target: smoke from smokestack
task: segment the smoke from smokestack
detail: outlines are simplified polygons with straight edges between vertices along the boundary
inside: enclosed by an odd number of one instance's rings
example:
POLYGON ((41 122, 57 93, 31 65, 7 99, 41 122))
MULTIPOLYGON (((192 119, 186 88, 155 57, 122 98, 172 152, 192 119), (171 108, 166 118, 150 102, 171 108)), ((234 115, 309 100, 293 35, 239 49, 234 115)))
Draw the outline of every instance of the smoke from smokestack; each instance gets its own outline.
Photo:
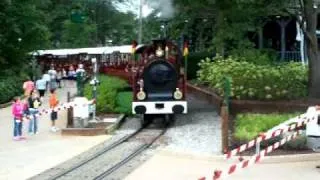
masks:
POLYGON ((160 16, 158 17, 165 19, 172 18, 174 14, 173 0, 146 0, 146 4, 150 7, 154 9, 159 11, 160 12, 160 16))

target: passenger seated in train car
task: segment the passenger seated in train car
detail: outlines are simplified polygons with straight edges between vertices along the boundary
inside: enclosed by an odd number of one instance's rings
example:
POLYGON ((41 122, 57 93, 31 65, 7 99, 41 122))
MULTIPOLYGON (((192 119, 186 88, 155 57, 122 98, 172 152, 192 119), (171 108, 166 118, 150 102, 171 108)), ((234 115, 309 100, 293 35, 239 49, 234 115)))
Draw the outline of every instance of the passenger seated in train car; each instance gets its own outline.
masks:
POLYGON ((70 65, 69 67, 68 76, 68 80, 75 80, 76 74, 75 70, 74 69, 73 65, 70 65))

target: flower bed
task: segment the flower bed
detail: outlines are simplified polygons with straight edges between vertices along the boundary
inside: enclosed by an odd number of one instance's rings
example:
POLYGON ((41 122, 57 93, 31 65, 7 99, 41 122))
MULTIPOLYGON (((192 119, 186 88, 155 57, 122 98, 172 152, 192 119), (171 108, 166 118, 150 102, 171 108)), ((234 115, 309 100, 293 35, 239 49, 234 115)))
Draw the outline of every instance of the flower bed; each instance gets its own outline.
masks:
POLYGON ((211 59, 207 58, 199 63, 200 69, 198 72, 198 81, 203 84, 206 85, 215 90, 218 95, 223 96, 224 94, 224 82, 225 77, 229 77, 231 81, 230 97, 233 99, 243 100, 241 99, 252 100, 278 100, 299 99, 307 96, 307 68, 299 63, 290 63, 275 65, 259 65, 239 60, 239 59, 230 57, 226 59, 219 57, 211 59))

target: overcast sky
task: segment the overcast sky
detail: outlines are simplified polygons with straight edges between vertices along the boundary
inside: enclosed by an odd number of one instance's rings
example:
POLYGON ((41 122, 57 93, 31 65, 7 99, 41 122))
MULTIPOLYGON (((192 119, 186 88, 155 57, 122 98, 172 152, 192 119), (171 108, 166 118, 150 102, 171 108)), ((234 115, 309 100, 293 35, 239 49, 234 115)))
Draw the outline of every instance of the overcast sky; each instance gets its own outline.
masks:
MULTIPOLYGON (((139 8, 140 0, 127 0, 130 2, 124 3, 120 3, 116 4, 116 6, 119 10, 124 12, 131 11, 137 15, 138 17, 139 13, 139 8)), ((146 5, 144 5, 143 8, 143 16, 145 17, 151 13, 152 11, 152 9, 146 5)))

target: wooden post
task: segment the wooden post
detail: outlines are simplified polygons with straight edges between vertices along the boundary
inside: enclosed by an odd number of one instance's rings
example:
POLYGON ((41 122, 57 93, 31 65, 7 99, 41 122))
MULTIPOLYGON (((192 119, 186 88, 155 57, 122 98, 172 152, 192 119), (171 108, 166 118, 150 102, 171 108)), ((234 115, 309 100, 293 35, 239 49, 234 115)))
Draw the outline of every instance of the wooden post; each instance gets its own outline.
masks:
POLYGON ((221 120, 222 137, 222 152, 225 153, 228 151, 229 143, 229 118, 228 107, 226 105, 222 105, 220 114, 221 120))
MULTIPOLYGON (((73 126, 73 109, 71 106, 69 109, 68 107, 67 114, 67 128, 72 128, 73 126)), ((70 92, 67 92, 67 102, 70 102, 71 101, 71 97, 70 92)))

